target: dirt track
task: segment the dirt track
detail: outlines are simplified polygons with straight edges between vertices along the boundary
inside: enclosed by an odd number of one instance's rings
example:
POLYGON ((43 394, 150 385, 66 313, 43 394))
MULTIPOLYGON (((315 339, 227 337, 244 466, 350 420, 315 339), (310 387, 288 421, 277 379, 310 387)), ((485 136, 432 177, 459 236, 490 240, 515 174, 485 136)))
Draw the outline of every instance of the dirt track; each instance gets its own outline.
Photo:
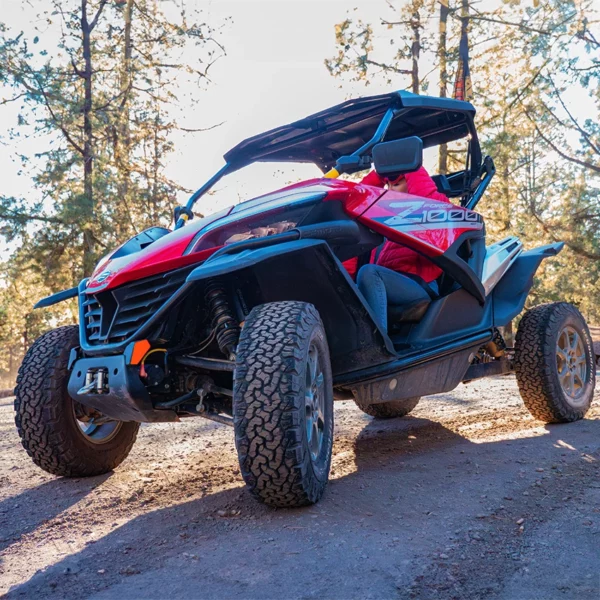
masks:
POLYGON ((36 469, 19 445, 12 421, 12 399, 0 399, 0 592, 11 598, 263 598, 498 598, 509 600, 598 599, 600 592, 600 413, 597 400, 587 420, 568 425, 546 426, 533 420, 523 408, 512 377, 461 385, 454 393, 425 398, 410 417, 394 421, 372 421, 349 402, 337 403, 332 480, 323 500, 313 508, 276 511, 257 504, 245 491, 239 476, 231 429, 206 421, 191 419, 181 424, 144 426, 131 455, 116 473, 87 480, 57 479, 36 469))

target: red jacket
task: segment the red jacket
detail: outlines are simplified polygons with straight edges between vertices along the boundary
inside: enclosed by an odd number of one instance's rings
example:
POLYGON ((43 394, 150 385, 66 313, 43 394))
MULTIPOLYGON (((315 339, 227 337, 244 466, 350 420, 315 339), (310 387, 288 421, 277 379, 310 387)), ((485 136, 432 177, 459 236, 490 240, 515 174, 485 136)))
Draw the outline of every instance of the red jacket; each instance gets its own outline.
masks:
MULTIPOLYGON (((438 278, 442 271, 430 261, 416 252, 406 247, 391 241, 386 241, 375 263, 395 271, 414 274, 419 276, 428 283, 438 278)), ((425 169, 422 167, 416 171, 405 175, 407 183, 407 193, 417 196, 429 198, 440 201, 450 202, 446 196, 437 191, 437 187, 425 169)), ((360 183, 381 187, 385 186, 385 181, 373 170, 360 183)), ((343 263, 351 276, 355 277, 358 264, 358 258, 354 258, 343 263)), ((370 258, 373 263, 375 252, 370 258)))

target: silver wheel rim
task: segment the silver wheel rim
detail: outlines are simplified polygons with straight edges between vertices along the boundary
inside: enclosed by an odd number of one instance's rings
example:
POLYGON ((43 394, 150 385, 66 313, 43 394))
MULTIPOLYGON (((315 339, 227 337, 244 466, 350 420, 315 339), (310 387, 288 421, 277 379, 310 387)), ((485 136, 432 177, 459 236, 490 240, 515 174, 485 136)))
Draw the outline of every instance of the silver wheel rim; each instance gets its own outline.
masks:
POLYGON ((571 326, 566 326, 559 333, 556 346, 556 361, 559 380, 566 400, 572 407, 579 407, 585 404, 585 394, 589 377, 589 370, 585 346, 582 336, 571 326))
POLYGON ((91 418, 83 420, 77 415, 76 404, 77 403, 73 402, 73 412, 76 423, 81 433, 85 439, 94 444, 105 444, 114 438, 118 434, 123 422, 110 419, 104 416, 97 418, 91 418))
POLYGON ((323 441, 325 425, 325 407, 324 378, 320 362, 320 358, 318 349, 314 343, 310 345, 307 359, 306 370, 305 400, 306 420, 306 433, 308 445, 313 462, 317 460, 323 445, 323 441))

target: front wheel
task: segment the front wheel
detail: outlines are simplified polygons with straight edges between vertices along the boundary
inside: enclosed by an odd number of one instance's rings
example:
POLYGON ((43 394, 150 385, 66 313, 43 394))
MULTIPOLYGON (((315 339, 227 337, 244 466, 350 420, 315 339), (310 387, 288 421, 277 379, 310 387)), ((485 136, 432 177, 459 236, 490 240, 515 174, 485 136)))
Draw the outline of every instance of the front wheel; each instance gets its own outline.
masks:
POLYGON ((115 421, 74 401, 66 391, 69 377, 68 362, 70 350, 78 345, 78 326, 68 326, 55 329, 39 337, 28 351, 19 370, 15 392, 15 423, 23 445, 35 464, 51 474, 72 477, 92 476, 107 473, 120 464, 128 455, 135 440, 139 427, 138 423, 115 421))
POLYGON ((255 307, 246 319, 237 349, 234 379, 234 420, 236 444, 242 475, 252 494, 267 504, 282 507, 295 507, 317 502, 323 494, 328 479, 331 460, 333 435, 333 389, 329 351, 323 325, 315 306, 302 302, 275 302, 255 307))
POLYGON ((566 303, 552 303, 535 307, 525 313, 519 325, 515 343, 515 373, 521 396, 527 408, 535 418, 548 423, 570 422, 582 419, 589 409, 594 395, 595 379, 595 364, 590 333, 583 317, 573 305, 566 303))

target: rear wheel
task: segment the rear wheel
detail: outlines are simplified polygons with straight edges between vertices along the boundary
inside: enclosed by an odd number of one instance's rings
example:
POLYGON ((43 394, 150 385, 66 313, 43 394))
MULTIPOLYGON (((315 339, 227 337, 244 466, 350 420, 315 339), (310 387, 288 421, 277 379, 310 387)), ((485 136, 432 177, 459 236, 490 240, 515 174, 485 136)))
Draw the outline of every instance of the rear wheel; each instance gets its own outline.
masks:
POLYGON ((595 365, 591 339, 587 325, 583 317, 575 307, 567 303, 553 303, 535 307, 524 314, 519 326, 515 343, 515 372, 521 396, 527 408, 534 417, 545 422, 572 422, 583 418, 589 409, 593 398, 595 383, 595 365))
POLYGON ((70 350, 78 345, 78 326, 67 326, 55 329, 39 337, 28 351, 19 370, 15 392, 15 422, 24 448, 37 465, 51 474, 73 477, 90 476, 101 474, 111 471, 127 457, 135 440, 139 427, 138 423, 115 421, 75 401, 68 395, 67 386, 69 377, 68 362, 70 350))
POLYGON ((234 378, 234 420, 236 443, 242 475, 251 492, 262 501, 273 506, 288 507, 307 505, 317 502, 324 492, 330 469, 333 435, 333 390, 329 351, 322 321, 313 305, 301 302, 274 302, 254 308, 246 320, 239 340, 234 378))
POLYGON ((415 408, 420 400, 420 397, 414 397, 405 399, 373 404, 366 404, 356 401, 357 406, 366 414, 376 418, 385 419, 404 417, 415 408))

